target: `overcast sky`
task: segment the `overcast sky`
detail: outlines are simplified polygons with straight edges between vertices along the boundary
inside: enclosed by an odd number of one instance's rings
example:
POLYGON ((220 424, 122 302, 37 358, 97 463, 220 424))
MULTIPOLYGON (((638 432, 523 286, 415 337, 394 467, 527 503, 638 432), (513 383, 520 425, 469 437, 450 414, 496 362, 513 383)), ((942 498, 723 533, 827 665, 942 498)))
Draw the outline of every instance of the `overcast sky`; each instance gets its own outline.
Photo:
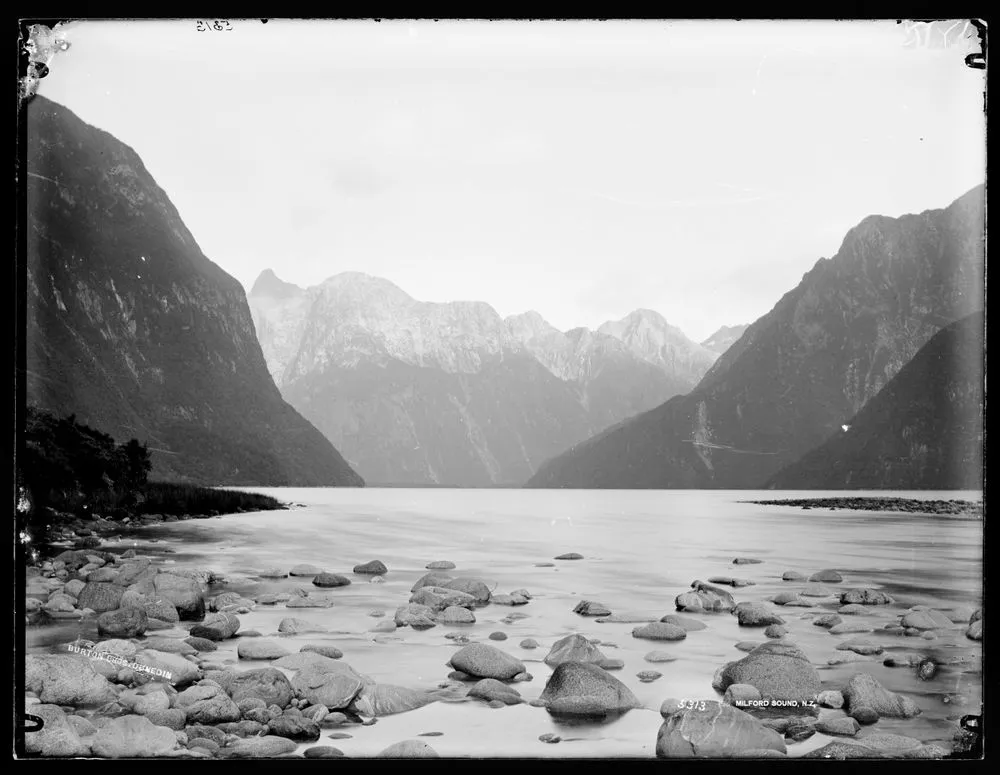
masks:
POLYGON ((945 206, 985 178, 984 73, 962 64, 975 40, 931 45, 912 28, 892 22, 510 22, 232 21, 230 31, 199 31, 192 21, 77 22, 61 29, 71 48, 57 56, 39 91, 134 148, 178 209, 206 255, 249 288, 263 268, 304 287, 348 269, 387 277, 421 301, 484 300, 504 316, 534 308, 558 328, 594 327, 640 307, 653 308, 698 341, 722 325, 750 322, 765 313, 821 258, 835 254, 847 230, 868 214, 897 215, 945 206))

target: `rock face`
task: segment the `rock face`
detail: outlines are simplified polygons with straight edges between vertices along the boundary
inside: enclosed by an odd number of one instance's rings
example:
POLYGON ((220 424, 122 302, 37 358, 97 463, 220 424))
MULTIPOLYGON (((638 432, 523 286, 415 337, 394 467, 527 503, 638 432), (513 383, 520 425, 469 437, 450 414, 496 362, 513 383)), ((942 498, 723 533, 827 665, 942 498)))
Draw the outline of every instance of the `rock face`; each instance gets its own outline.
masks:
POLYGON ((984 315, 980 311, 949 325, 934 335, 887 385, 848 422, 848 430, 834 436, 774 476, 767 486, 779 489, 956 489, 979 490, 983 485, 983 363, 984 315))
POLYGON ((539 698, 540 702, 552 713, 562 715, 600 716, 624 712, 631 709, 641 707, 641 703, 625 685, 597 665, 578 662, 564 662, 556 667, 539 698))
POLYGON ((152 449, 153 477, 213 485, 360 486, 364 483, 326 439, 283 400, 267 370, 241 285, 204 256, 174 207, 133 150, 110 135, 87 124, 65 108, 37 95, 27 106, 27 209, 26 386, 28 403, 61 416, 76 413, 77 420, 123 441, 136 436, 152 449))
MULTIPOLYGON (((504 319, 483 302, 430 303, 417 301, 389 281, 355 272, 342 273, 306 290, 282 281, 268 269, 257 280, 249 296, 257 332, 271 373, 286 399, 306 416, 349 458, 367 480, 376 484, 439 484, 462 486, 524 483, 541 462, 604 428, 691 388, 717 356, 680 335, 655 348, 654 324, 626 341, 614 335, 577 329, 563 334, 532 312, 504 319), (629 345, 647 335, 648 353, 629 345)), ((648 322, 655 313, 639 315, 648 322)))
POLYGON ((837 434, 879 393, 941 328, 982 308, 984 267, 984 187, 979 185, 945 209, 894 218, 871 216, 849 231, 835 257, 821 260, 769 313, 751 325, 736 344, 722 355, 693 391, 619 424, 543 465, 527 486, 581 488, 760 488, 779 471, 837 434))
POLYGON ((802 651, 792 645, 776 642, 767 642, 757 647, 741 660, 727 664, 721 671, 721 690, 733 684, 745 684, 755 687, 765 699, 782 700, 813 701, 821 689, 821 681, 818 672, 802 651))
POLYGON ((729 705, 708 700, 692 709, 681 709, 668 716, 660 728, 656 743, 656 754, 658 758, 727 758, 749 751, 769 750, 786 753, 787 749, 780 734, 764 725, 751 715, 729 705))

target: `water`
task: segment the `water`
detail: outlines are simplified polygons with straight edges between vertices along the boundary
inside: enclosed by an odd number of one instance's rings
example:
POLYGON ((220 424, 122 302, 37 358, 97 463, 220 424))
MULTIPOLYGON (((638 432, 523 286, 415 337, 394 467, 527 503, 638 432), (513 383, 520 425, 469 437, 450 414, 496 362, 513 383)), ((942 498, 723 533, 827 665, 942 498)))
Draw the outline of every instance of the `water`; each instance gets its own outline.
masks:
MULTIPOLYGON (((757 585, 733 590, 736 601, 754 600, 802 585, 780 580, 786 569, 809 574, 826 567, 840 570, 845 582, 834 587, 877 586, 897 598, 894 607, 876 607, 868 617, 877 629, 914 604, 944 609, 982 606, 982 520, 970 518, 764 506, 740 502, 760 498, 840 496, 844 493, 688 491, 605 491, 252 488, 299 506, 290 511, 264 512, 151 526, 125 542, 148 552, 172 546, 164 567, 208 567, 225 575, 228 588, 249 595, 312 587, 308 579, 260 580, 257 571, 307 562, 352 578, 351 586, 329 590, 337 602, 327 610, 261 606, 241 618, 242 626, 275 638, 279 621, 287 615, 322 624, 333 632, 279 637, 292 652, 305 643, 332 643, 344 652, 343 660, 377 681, 416 688, 433 688, 446 681, 448 659, 458 647, 444 635, 457 630, 485 643, 490 632, 503 631, 509 639, 496 645, 524 661, 534 680, 514 685, 527 701, 538 697, 552 671, 541 661, 554 641, 573 632, 600 639, 605 656, 624 660, 625 668, 614 673, 645 705, 613 721, 569 725, 528 704, 494 710, 479 702, 437 702, 415 711, 379 719, 375 725, 345 727, 352 739, 326 740, 327 728, 317 744, 336 745, 349 756, 371 756, 394 742, 428 732, 445 733, 425 740, 443 756, 653 757, 663 699, 720 699, 710 684, 717 667, 743 656, 733 645, 742 640, 765 641, 761 628, 741 628, 731 614, 700 615, 709 627, 675 643, 632 638, 633 624, 600 623, 572 612, 581 599, 597 600, 616 612, 674 613, 674 598, 695 580, 722 574, 752 579, 757 585), (440 626, 421 632, 408 627, 377 637, 370 629, 383 619, 368 615, 380 609, 390 620, 396 608, 407 603, 411 586, 433 560, 451 560, 458 568, 449 574, 481 577, 499 593, 526 587, 534 597, 526 607, 492 605, 476 610, 476 625, 440 626), (380 558, 390 569, 382 585, 351 574, 354 564, 380 558), (642 658, 653 649, 674 652, 676 661, 652 664, 642 658), (636 672, 656 669, 664 676, 651 684, 639 682, 636 672), (552 558, 570 551, 584 555, 581 561, 558 561, 552 558), (737 556, 760 558, 762 564, 733 566, 737 556), (524 638, 535 638, 542 647, 529 651, 518 646, 524 638), (549 731, 564 739, 553 746, 537 739, 549 731), (511 624, 501 622, 511 612, 529 615, 511 624)), ((924 711, 915 720, 881 720, 877 728, 949 746, 959 717, 981 711, 981 645, 966 639, 962 624, 932 640, 882 634, 861 635, 883 644, 888 652, 926 653, 941 661, 962 657, 966 664, 945 666, 932 681, 920 681, 912 669, 884 667, 881 660, 827 667, 839 641, 860 636, 835 636, 809 622, 813 615, 837 610, 836 597, 816 599, 813 609, 774 607, 786 619, 789 636, 819 668, 825 688, 839 688, 854 672, 871 672, 887 689, 907 693, 924 711)), ((28 630, 29 651, 53 651, 79 634, 95 638, 94 624, 65 623, 28 630)), ((891 493, 885 495, 931 499, 979 499, 980 493, 891 493)), ((820 734, 788 748, 793 757, 822 746, 832 739, 820 734)), ((237 665, 235 639, 209 657, 237 665)))

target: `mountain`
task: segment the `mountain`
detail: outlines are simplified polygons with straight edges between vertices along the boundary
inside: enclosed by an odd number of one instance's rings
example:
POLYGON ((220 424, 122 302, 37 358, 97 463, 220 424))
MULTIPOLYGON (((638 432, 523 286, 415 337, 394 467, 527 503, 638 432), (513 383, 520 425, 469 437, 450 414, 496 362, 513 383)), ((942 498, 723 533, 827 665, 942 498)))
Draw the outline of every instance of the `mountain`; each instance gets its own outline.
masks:
POLYGON ((900 371, 849 423, 844 431, 837 434, 773 477, 766 486, 778 489, 983 489, 983 466, 984 315, 980 312, 959 320, 936 333, 900 371))
POLYGON ((504 319, 484 302, 429 303, 416 300, 388 280, 357 272, 344 272, 306 290, 284 282, 268 269, 256 280, 249 298, 267 365, 285 397, 323 432, 370 482, 385 484, 432 484, 458 486, 519 485, 530 477, 542 462, 610 424, 654 406, 673 395, 690 389, 693 384, 638 356, 615 337, 580 329, 561 333, 534 311, 504 319))
POLYGON ((723 353, 740 338, 749 326, 748 324, 733 326, 722 326, 713 334, 707 339, 701 343, 701 346, 716 353, 721 354, 723 353))
POLYGON ((640 308, 618 321, 609 321, 598 327, 598 332, 614 337, 623 343, 628 349, 639 357, 658 366, 675 377, 695 386, 717 359, 718 354, 688 339, 680 329, 671 325, 657 312, 640 308))
POLYGON ((681 488, 754 488, 763 486, 771 476, 835 434, 883 388, 939 329, 983 307, 985 190, 979 185, 947 208, 894 218, 872 215, 850 230, 834 258, 822 259, 764 316, 758 320, 719 358, 691 394, 678 397, 606 431, 545 464, 527 485, 534 487, 681 488))
POLYGON ((165 193, 159 188, 135 151, 109 134, 87 124, 66 108, 37 95, 27 106, 27 215, 26 390, 28 403, 58 415, 76 414, 77 420, 122 440, 136 436, 153 450, 153 477, 215 485, 363 486, 363 482, 325 437, 284 401, 267 370, 242 286, 204 256, 165 193))

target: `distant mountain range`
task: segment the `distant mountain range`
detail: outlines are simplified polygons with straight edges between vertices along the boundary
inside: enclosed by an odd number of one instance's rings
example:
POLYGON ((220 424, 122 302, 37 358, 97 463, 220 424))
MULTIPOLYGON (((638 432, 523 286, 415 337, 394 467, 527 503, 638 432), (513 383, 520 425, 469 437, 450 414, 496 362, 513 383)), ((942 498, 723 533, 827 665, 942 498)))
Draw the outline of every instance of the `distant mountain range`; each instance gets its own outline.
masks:
POLYGON ((778 489, 911 489, 918 485, 924 489, 983 489, 984 314, 979 311, 946 327, 934 335, 900 371, 841 431, 772 478, 766 486, 778 489))
MULTIPOLYGON (((760 488, 774 475, 842 431, 940 329, 983 308, 985 189, 979 185, 945 209, 894 218, 871 215, 850 231, 833 259, 822 259, 767 314, 752 324, 719 358, 694 390, 608 429, 545 463, 527 485, 532 487, 609 488, 760 488)), ((916 464, 898 478, 887 473, 872 448, 870 463, 884 470, 878 478, 914 488, 933 487, 940 478, 916 464)), ((785 487, 797 486, 794 467, 777 479, 785 487)), ((897 386, 891 395, 908 396, 926 386, 897 386)), ((843 462, 840 472, 858 464, 843 462)))
POLYGON ((283 400, 266 368, 242 286, 204 256, 165 193, 159 188, 134 151, 109 134, 87 124, 65 108, 37 95, 27 106, 27 278, 26 389, 29 404, 99 429, 122 441, 135 437, 153 449, 153 477, 208 484, 327 486, 364 484, 329 441, 283 400))
POLYGON ((743 334, 749 326, 748 324, 733 326, 723 326, 706 340, 701 343, 702 347, 706 348, 714 352, 721 354, 728 350, 743 334))
POLYGON ((541 462, 614 423, 691 389, 719 356, 687 338, 655 312, 639 310, 594 332, 581 327, 562 333, 533 311, 504 319, 484 302, 429 303, 415 300, 388 280, 354 272, 342 273, 306 290, 281 280, 269 269, 257 278, 249 297, 257 332, 269 368, 286 399, 315 424, 371 483, 469 486, 514 485, 527 481, 541 462))

